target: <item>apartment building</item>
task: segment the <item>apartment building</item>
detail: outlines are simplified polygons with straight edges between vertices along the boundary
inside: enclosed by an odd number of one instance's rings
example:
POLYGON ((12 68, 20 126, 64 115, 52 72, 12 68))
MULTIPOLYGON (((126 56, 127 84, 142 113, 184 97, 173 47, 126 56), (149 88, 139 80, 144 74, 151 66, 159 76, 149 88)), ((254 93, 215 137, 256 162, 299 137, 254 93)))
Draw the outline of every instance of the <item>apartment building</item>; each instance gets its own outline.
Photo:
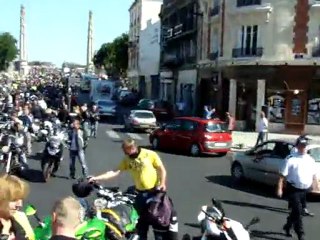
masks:
POLYGON ((184 111, 187 114, 193 114, 196 108, 197 67, 196 69, 197 57, 198 19, 203 15, 197 10, 199 10, 197 1, 191 0, 164 0, 163 3, 160 16, 162 28, 161 49, 160 74, 160 80, 161 84, 160 91, 160 99, 167 100, 174 104, 179 103, 184 103, 185 108, 184 111))
POLYGON ((129 9, 130 17, 129 39, 128 68, 128 78, 132 87, 140 91, 143 97, 154 98, 159 98, 160 79, 159 77, 160 47, 160 38, 161 28, 159 15, 161 8, 162 0, 135 0, 129 9))
POLYGON ((269 113, 270 131, 280 131, 313 133, 320 132, 320 42, 320 1, 316 0, 199 0, 200 11, 204 13, 201 24, 201 30, 199 38, 201 42, 201 53, 198 60, 198 71, 200 95, 204 98, 201 104, 216 104, 221 113, 229 111, 237 118, 238 129, 255 129, 259 121, 259 113, 262 109, 269 113))

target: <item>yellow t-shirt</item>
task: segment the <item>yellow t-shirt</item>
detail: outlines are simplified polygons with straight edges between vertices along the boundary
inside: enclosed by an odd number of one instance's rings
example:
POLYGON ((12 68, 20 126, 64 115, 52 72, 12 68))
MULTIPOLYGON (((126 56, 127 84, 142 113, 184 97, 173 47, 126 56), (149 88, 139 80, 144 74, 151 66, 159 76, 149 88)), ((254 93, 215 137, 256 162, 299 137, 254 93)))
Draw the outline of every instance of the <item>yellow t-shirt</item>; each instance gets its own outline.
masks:
POLYGON ((157 186, 159 181, 158 176, 157 169, 162 163, 157 153, 153 151, 142 148, 137 158, 133 159, 127 156, 123 159, 118 168, 119 170, 124 171, 128 170, 131 174, 133 178, 135 185, 136 189, 142 191, 151 189, 157 186))

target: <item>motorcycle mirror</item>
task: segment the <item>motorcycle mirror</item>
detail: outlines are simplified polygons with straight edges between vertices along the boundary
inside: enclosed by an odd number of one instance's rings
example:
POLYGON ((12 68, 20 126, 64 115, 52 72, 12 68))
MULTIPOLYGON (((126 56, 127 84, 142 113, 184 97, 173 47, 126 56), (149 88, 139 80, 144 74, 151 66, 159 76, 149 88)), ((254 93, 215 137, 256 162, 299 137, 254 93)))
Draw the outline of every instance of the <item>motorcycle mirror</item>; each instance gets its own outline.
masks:
POLYGON ((37 209, 32 205, 27 205, 24 211, 27 216, 32 216, 36 214, 37 213, 37 209))

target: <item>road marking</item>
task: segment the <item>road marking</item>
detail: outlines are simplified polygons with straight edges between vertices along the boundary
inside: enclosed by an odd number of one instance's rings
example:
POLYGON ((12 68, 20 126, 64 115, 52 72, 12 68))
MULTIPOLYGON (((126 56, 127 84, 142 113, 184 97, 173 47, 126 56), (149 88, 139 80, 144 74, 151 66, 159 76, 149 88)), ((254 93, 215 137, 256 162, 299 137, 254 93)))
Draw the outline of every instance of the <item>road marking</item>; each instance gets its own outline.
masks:
POLYGON ((110 138, 119 139, 120 139, 120 137, 115 131, 111 130, 107 130, 106 133, 110 138))
POLYGON ((141 138, 138 134, 132 133, 127 133, 128 136, 133 139, 138 140, 142 140, 142 136, 141 138))

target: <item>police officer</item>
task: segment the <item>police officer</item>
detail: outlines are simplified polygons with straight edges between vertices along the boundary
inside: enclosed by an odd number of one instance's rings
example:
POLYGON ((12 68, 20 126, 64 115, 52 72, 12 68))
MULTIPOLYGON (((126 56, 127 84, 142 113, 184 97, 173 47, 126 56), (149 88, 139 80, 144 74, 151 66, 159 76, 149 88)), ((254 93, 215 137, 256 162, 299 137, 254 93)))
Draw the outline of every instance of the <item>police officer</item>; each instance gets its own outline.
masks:
POLYGON ((288 196, 288 202, 291 207, 290 213, 287 219, 287 223, 285 224, 283 228, 289 238, 292 236, 290 232, 292 227, 293 226, 299 240, 304 240, 304 232, 303 225, 302 221, 303 213, 302 205, 305 200, 307 191, 311 188, 318 190, 318 184, 316 174, 315 160, 306 152, 306 147, 308 143, 308 139, 304 136, 301 136, 297 139, 296 144, 297 152, 288 156, 280 172, 280 176, 278 184, 277 193, 278 197, 282 197, 283 193, 284 180, 286 180, 286 185, 288 196))

